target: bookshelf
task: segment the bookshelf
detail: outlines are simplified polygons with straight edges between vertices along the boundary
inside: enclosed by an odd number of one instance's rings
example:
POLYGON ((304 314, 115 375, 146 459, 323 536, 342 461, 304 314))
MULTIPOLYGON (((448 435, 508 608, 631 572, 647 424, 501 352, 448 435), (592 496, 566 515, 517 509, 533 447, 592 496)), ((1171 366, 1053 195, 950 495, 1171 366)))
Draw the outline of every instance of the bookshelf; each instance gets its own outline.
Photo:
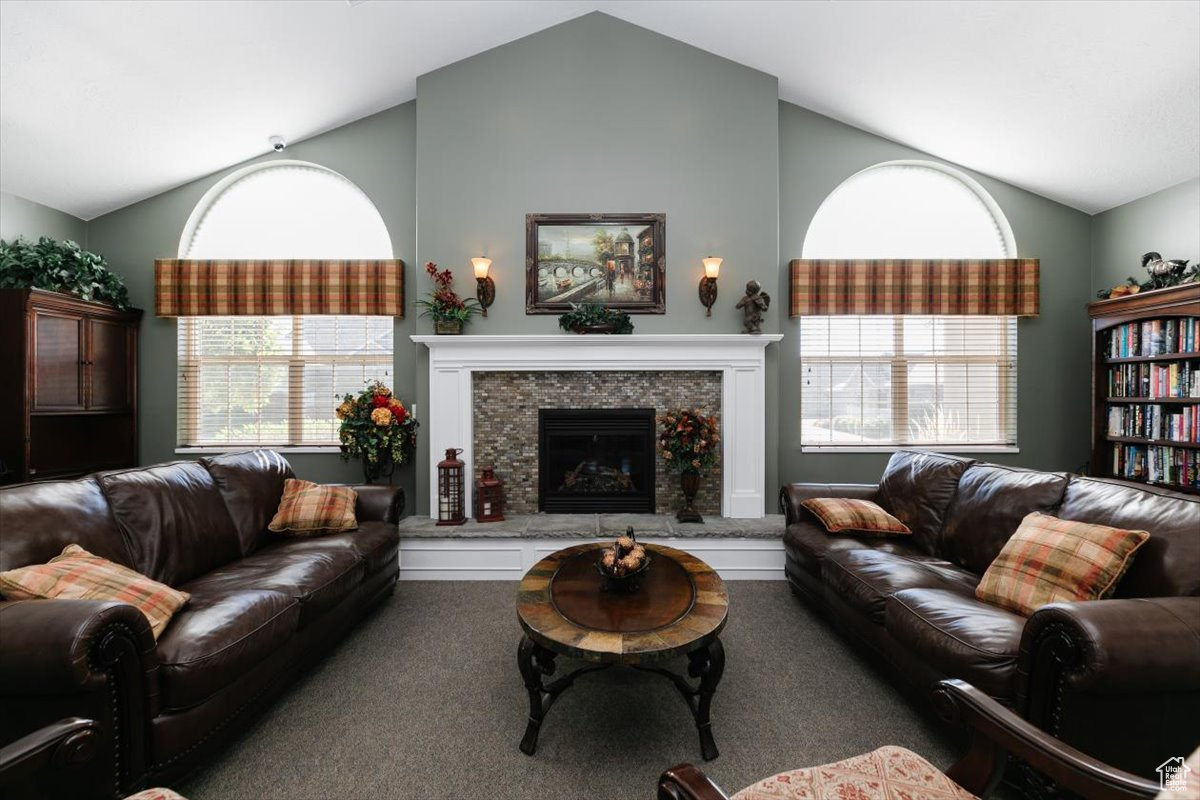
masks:
POLYGON ((1093 475, 1161 485, 1180 491, 1200 494, 1200 284, 1195 283, 1089 303, 1088 311, 1092 321, 1093 442, 1090 471, 1093 475))

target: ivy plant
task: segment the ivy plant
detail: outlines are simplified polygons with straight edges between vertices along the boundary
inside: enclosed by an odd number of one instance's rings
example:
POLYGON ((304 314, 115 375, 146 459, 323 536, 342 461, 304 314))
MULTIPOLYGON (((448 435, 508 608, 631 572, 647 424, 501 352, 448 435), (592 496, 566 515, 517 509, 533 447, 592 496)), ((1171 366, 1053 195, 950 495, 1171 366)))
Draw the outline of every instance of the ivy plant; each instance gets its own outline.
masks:
POLYGON ((35 244, 21 237, 10 241, 0 240, 0 288, 34 288, 71 294, 84 300, 107 303, 122 309, 129 308, 128 292, 120 277, 111 271, 102 256, 83 249, 72 240, 59 241, 43 235, 35 244))
POLYGON ((611 327, 614 334, 630 334, 633 330, 632 321, 628 313, 620 310, 607 308, 597 303, 587 303, 579 304, 571 303, 572 309, 559 317, 559 326, 565 330, 581 333, 599 327, 611 327))

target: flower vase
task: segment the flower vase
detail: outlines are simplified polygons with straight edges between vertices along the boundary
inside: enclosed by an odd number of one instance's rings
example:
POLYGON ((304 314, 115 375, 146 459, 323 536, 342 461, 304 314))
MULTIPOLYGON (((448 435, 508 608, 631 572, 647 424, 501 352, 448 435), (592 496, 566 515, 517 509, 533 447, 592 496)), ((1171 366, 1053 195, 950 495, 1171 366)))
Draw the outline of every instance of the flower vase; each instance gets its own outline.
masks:
POLYGON ((365 483, 369 485, 375 483, 378 478, 385 477, 390 485, 395 466, 389 452, 381 452, 379 455, 379 460, 373 463, 369 459, 364 456, 362 460, 365 483))
POLYGON ((463 331, 463 321, 459 319, 434 319, 434 328, 435 334, 444 335, 460 335, 463 331))
POLYGON ((685 471, 680 474, 681 486, 684 497, 684 507, 678 511, 676 517, 679 522, 696 523, 703 523, 703 518, 694 507, 694 502, 699 486, 699 472, 685 471))

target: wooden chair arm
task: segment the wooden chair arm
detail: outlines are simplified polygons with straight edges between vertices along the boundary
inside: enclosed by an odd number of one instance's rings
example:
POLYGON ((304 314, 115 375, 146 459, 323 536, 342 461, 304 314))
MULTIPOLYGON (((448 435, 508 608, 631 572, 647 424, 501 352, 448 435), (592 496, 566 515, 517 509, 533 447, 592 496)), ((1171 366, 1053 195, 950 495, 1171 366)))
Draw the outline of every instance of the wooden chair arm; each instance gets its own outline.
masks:
POLYGON ((1050 778, 1061 787, 1089 800, 1144 800, 1155 797, 1159 790, 1157 784, 1107 765, 1062 742, 1023 719, 972 685, 957 679, 941 681, 934 697, 939 714, 949 722, 963 724, 971 733, 969 749, 945 774, 966 790, 985 798, 1000 782, 1010 754, 1025 762, 1037 772, 1050 778))
POLYGON ((40 772, 70 768, 88 762, 95 754, 99 728, 96 722, 76 717, 70 717, 43 727, 7 745, 0 749, 0 787, 8 797, 8 791, 40 772))
POLYGON ((660 776, 657 795, 657 800, 729 800, 728 795, 699 768, 689 763, 684 763, 668 769, 660 776))

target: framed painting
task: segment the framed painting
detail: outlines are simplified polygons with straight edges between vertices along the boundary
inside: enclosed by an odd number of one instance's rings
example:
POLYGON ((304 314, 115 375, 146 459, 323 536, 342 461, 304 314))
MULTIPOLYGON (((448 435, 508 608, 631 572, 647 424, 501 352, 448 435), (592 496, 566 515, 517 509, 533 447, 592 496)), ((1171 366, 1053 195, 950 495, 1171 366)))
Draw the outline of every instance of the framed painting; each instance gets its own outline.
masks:
POLYGON ((526 214, 526 314, 560 314, 570 310, 572 303, 597 303, 633 314, 665 314, 665 214, 526 214))

